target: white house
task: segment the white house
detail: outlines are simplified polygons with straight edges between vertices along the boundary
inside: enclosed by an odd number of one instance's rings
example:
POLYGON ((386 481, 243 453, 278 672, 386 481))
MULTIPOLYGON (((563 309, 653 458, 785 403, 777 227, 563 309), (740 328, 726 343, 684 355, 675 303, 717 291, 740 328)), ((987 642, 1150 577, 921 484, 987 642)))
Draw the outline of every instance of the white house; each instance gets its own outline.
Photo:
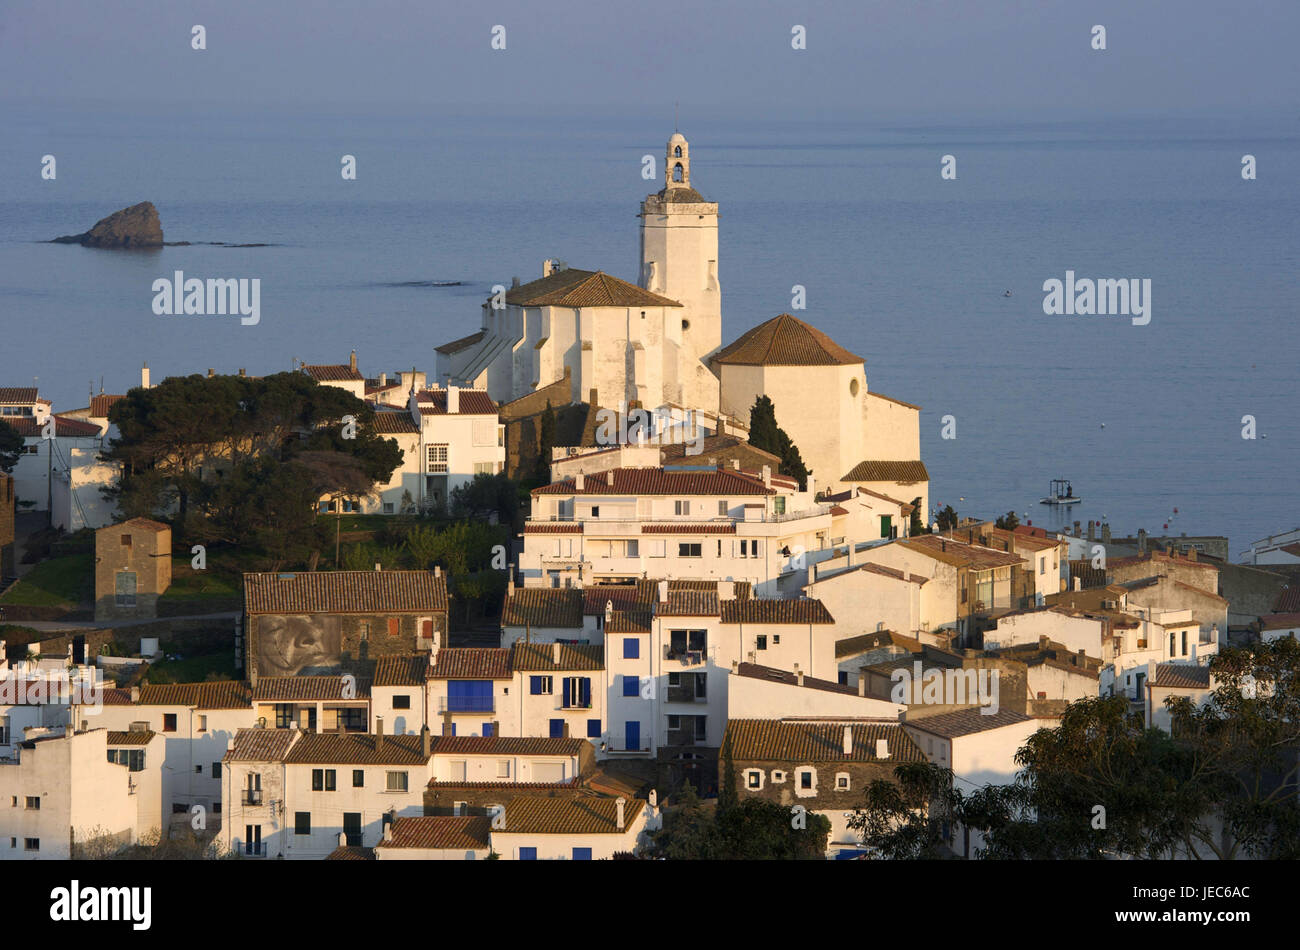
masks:
POLYGON ((647 803, 639 799, 607 798, 575 799, 529 797, 514 799, 505 804, 501 824, 490 831, 492 850, 506 860, 606 860, 621 852, 635 852, 646 843, 647 822, 651 820, 647 803))

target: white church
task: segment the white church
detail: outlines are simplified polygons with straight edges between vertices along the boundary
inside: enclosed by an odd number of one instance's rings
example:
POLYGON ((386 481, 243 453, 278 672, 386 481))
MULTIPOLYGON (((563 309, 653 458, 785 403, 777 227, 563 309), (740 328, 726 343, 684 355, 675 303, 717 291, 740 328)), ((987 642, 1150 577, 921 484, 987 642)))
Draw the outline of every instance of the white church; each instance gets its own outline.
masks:
POLYGON ((668 413, 695 410, 707 419, 731 417, 726 429, 744 433, 755 398, 765 394, 773 400, 777 421, 798 447, 819 488, 835 491, 857 486, 909 502, 920 496, 923 518, 928 510, 928 474, 920 458, 919 407, 868 391, 863 360, 803 321, 784 313, 752 329, 723 348, 718 257, 718 203, 708 201, 692 186, 689 142, 676 132, 667 143, 664 188, 640 203, 640 270, 636 285, 604 272, 580 270, 547 260, 540 279, 517 285, 484 303, 480 331, 437 348, 437 376, 455 386, 484 390, 498 403, 518 399, 572 374, 571 391, 585 398, 594 390, 602 407, 631 404, 668 413))

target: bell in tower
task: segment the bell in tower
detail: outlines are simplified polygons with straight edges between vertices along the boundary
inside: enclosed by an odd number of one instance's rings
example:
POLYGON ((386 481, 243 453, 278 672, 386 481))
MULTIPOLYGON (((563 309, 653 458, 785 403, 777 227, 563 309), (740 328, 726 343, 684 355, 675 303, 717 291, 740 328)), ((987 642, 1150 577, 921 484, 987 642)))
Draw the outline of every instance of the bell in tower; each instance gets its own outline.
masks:
POLYGON ((686 139, 679 133, 674 133, 668 141, 665 168, 666 189, 681 188, 689 188, 690 176, 689 145, 686 139))

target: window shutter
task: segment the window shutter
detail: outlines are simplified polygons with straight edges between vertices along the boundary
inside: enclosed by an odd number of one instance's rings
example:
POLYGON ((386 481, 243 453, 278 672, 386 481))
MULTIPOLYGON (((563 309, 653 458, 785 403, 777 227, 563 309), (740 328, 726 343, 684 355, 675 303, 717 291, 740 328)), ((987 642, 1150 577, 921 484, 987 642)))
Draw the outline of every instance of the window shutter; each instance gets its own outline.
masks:
POLYGON ((586 707, 591 705, 591 683, 590 678, 585 677, 580 679, 580 704, 586 707))
POLYGON ((542 676, 530 676, 530 693, 533 695, 538 695, 542 694, 542 676))
POLYGON ((568 708, 571 704, 570 702, 571 696, 571 678, 563 678, 563 706, 568 708))

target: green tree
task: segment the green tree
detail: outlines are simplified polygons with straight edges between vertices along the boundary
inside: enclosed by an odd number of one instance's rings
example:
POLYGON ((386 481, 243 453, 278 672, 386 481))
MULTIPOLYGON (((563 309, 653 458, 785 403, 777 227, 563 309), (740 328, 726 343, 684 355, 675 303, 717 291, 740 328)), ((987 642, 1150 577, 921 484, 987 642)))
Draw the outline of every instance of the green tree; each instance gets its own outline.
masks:
POLYGON ((995 522, 995 527, 1007 530, 1013 530, 1019 526, 1020 522, 1018 517, 1013 510, 1006 513, 1006 514, 997 518, 995 522))
POLYGON ((550 483, 550 471, 551 453, 555 442, 556 432, 556 415, 549 399, 539 421, 538 450, 535 473, 535 477, 544 483, 550 483))
POLYGON ((909 535, 913 536, 928 533, 929 529, 923 520, 921 503, 922 499, 918 496, 912 500, 911 504, 913 509, 910 516, 909 535))
POLYGON ((474 519, 487 517, 495 513, 502 524, 513 524, 519 511, 518 498, 518 484, 503 473, 491 474, 480 473, 475 475, 472 480, 453 489, 450 494, 449 511, 453 517, 474 519))
POLYGON ((955 529, 957 527, 959 518, 957 512, 949 505, 939 511, 936 520, 939 530, 943 531, 955 529))
POLYGON ((736 785, 736 778, 731 745, 731 736, 729 732, 724 737, 724 741, 722 753, 723 767, 718 799, 718 813, 721 814, 738 805, 739 801, 736 785))
POLYGON ((11 426, 5 420, 0 420, 0 471, 11 474, 24 450, 24 438, 11 426))
POLYGON ((780 458, 779 473, 796 479, 801 490, 805 490, 810 471, 806 466, 797 447, 783 429, 777 427, 774 405, 769 396, 758 396, 751 410, 749 440, 751 445, 776 455, 780 458))
POLYGON ((960 791, 954 788, 952 771, 927 762, 902 764, 894 770, 894 780, 876 779, 866 787, 863 806, 855 809, 846 825, 860 835, 865 846, 874 854, 884 859, 935 859, 949 856, 947 841, 955 814, 960 811, 962 799, 960 791))

